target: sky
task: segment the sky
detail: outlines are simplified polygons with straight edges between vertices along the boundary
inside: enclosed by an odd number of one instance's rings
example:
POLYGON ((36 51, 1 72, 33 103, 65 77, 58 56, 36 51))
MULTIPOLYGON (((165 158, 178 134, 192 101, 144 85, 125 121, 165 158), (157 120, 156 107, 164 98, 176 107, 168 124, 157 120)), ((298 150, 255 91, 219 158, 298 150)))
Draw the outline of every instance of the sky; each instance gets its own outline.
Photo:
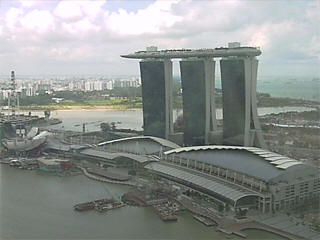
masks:
MULTIPOLYGON (((139 75, 139 69, 138 60, 120 58, 120 55, 142 50, 148 46, 155 45, 160 49, 175 48, 212 48, 226 46, 228 42, 238 41, 247 46, 260 46, 262 54, 259 58, 259 75, 286 76, 301 76, 320 77, 320 0, 283 1, 279 0, 251 0, 247 1, 239 0, 193 0, 152 0, 146 1, 103 0, 85 1, 65 0, 61 1, 39 0, 23 0, 19 1, 11 0, 0 0, 0 75, 9 75, 11 70, 15 70, 17 75, 40 75, 44 74, 69 75, 94 74, 101 75, 139 75)), ((175 74, 179 71, 177 62, 175 62, 175 74)))

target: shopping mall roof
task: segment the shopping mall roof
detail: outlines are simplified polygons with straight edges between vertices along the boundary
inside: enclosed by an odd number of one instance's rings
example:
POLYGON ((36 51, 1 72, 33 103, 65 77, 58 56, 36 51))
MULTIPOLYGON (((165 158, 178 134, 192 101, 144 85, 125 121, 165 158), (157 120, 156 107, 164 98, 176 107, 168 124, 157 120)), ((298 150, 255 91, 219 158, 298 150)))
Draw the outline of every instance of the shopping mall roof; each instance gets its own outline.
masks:
MULTIPOLYGON (((198 146, 178 148, 165 152, 165 155, 169 156, 172 155, 188 159, 191 159, 206 163, 215 165, 224 168, 243 173, 265 181, 270 181, 273 179, 278 177, 286 172, 289 168, 294 167, 305 169, 305 174, 316 174, 317 170, 312 170, 313 167, 299 161, 266 150, 253 147, 229 146, 221 146, 215 145, 213 146, 198 146)), ((303 174, 302 170, 300 174, 303 174)))
POLYGON ((227 199, 230 201, 235 202, 241 198, 248 196, 260 196, 256 192, 250 191, 246 189, 239 186, 228 183, 222 181, 217 179, 213 179, 211 176, 205 175, 189 169, 183 168, 162 162, 154 162, 146 165, 145 168, 153 171, 161 175, 169 176, 169 177, 174 179, 183 184, 183 181, 187 185, 191 184, 193 188, 202 189, 207 191, 211 194, 215 195, 219 195, 219 196, 227 199))
POLYGON ((114 160, 117 158, 128 158, 132 160, 140 163, 144 163, 153 161, 157 161, 157 159, 152 156, 140 155, 133 154, 129 153, 117 152, 109 152, 101 150, 93 149, 85 149, 80 152, 80 154, 86 155, 92 157, 109 160, 114 160))
POLYGON ((150 140, 159 144, 164 147, 167 147, 171 149, 178 148, 180 148, 180 146, 172 142, 165 139, 160 138, 151 136, 137 136, 135 137, 123 138, 109 141, 103 142, 98 144, 98 146, 103 146, 109 144, 120 143, 124 143, 128 141, 149 140, 150 140))

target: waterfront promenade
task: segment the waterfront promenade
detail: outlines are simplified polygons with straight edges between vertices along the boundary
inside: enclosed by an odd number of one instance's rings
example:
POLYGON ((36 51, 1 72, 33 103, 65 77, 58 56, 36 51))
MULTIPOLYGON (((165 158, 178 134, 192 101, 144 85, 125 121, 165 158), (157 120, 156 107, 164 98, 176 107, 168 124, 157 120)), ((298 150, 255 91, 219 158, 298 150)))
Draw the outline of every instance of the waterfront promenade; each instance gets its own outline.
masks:
POLYGON ((288 233, 295 236, 298 236, 303 239, 318 240, 320 239, 320 233, 312 229, 310 223, 304 223, 303 220, 296 218, 293 216, 287 216, 287 215, 283 213, 279 213, 274 216, 271 214, 263 214, 265 215, 258 214, 251 217, 256 222, 260 224, 263 228, 259 228, 263 230, 264 230, 264 226, 278 230, 279 229, 283 229, 288 233))
POLYGON ((305 226, 301 225, 297 226, 296 222, 291 222, 291 225, 287 223, 287 218, 283 216, 273 217, 266 215, 259 215, 253 218, 245 220, 237 221, 233 219, 226 217, 218 216, 217 213, 207 208, 203 207, 196 203, 186 197, 176 200, 181 204, 187 209, 193 213, 207 218, 213 221, 217 224, 217 230, 229 235, 233 234, 247 239, 247 234, 243 232, 243 230, 254 229, 261 230, 279 235, 280 236, 293 240, 318 240, 320 236, 317 232, 311 230, 305 226))

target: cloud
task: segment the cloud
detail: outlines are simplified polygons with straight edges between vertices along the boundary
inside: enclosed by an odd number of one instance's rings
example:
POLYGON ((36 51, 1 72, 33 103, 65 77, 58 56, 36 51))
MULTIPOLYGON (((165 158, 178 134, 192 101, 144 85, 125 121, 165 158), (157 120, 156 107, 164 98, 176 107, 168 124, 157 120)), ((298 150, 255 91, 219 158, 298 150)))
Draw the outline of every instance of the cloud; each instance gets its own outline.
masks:
POLYGON ((21 0, 20 2, 22 7, 24 8, 28 8, 33 7, 41 2, 41 0, 21 0))
POLYGON ((54 15, 60 18, 65 21, 76 21, 82 18, 84 14, 82 11, 80 3, 77 1, 61 1, 55 9, 54 11, 54 15))
POLYGON ((54 11, 54 15, 60 18, 64 21, 76 21, 81 19, 84 17, 91 18, 89 19, 94 19, 98 14, 102 12, 102 8, 101 7, 107 2, 104 0, 82 1, 72 1, 68 0, 70 1, 60 1, 54 11))
POLYGON ((53 29, 55 25, 53 16, 47 11, 34 10, 30 12, 29 12, 23 17, 20 20, 21 25, 23 29, 29 30, 32 32, 38 32, 42 33, 53 29))
POLYGON ((7 28, 10 30, 8 31, 12 31, 21 26, 18 26, 19 22, 19 19, 23 14, 24 13, 22 9, 16 8, 11 8, 6 12, 4 20, 7 28))
POLYGON ((40 1, 27 1, 23 0, 18 8, 16 4, 7 4, 0 17, 0 74, 6 74, 13 64, 23 73, 37 73, 40 65, 45 67, 41 68, 48 73, 79 73, 79 71, 89 71, 93 73, 118 74, 139 72, 137 61, 122 59, 118 56, 126 53, 143 49, 150 45, 156 45, 162 48, 196 48, 226 46, 229 41, 240 41, 244 45, 260 46, 263 52, 260 57, 260 69, 264 72, 268 72, 276 64, 280 66, 275 74, 295 73, 295 66, 299 64, 299 74, 304 73, 301 69, 306 68, 305 73, 317 74, 313 67, 319 64, 320 41, 318 24, 320 20, 320 9, 319 2, 311 1, 279 1, 187 1, 181 0, 169 1, 155 0, 140 9, 128 9, 124 7, 114 10, 109 10, 107 0, 86 1, 62 1, 56 2, 40 1))
POLYGON ((145 33, 159 33, 167 28, 169 28, 179 21, 183 19, 183 17, 174 15, 171 10, 172 6, 179 1, 156 1, 148 6, 147 8, 137 11, 136 13, 132 12, 128 12, 124 9, 120 9, 116 12, 110 14, 106 13, 105 19, 106 27, 112 31, 117 34, 126 35, 139 35, 145 33))

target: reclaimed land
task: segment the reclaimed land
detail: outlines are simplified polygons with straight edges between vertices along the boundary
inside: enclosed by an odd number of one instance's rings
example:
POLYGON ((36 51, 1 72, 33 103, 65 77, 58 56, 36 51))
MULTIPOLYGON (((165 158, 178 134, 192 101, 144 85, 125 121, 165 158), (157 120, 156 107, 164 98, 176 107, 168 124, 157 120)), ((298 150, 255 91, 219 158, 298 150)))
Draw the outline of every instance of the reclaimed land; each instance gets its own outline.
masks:
MULTIPOLYGON (((74 101, 63 101, 59 103, 36 104, 24 105, 20 105, 20 110, 80 110, 84 109, 89 110, 134 110, 142 108, 142 102, 141 97, 137 99, 127 99, 105 100, 98 100, 82 101, 78 102, 74 101)), ((258 103, 258 107, 281 107, 290 106, 316 107, 320 103, 310 101, 290 99, 284 98, 270 98, 267 100, 260 100, 258 103)), ((182 101, 174 101, 174 108, 182 108, 182 101)), ((222 104, 217 101, 216 107, 221 109, 222 104)))

